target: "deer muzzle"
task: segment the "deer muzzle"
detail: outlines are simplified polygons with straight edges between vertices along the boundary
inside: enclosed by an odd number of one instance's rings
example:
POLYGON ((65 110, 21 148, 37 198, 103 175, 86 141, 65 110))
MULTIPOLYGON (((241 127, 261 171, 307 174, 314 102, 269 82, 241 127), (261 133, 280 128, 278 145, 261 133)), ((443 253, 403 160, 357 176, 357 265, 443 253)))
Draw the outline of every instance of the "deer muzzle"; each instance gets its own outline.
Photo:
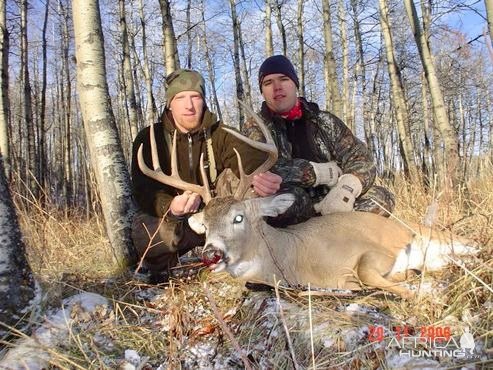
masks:
POLYGON ((204 246, 202 253, 202 260, 204 264, 213 270, 221 263, 226 263, 225 255, 223 251, 217 248, 213 244, 209 243, 204 246))

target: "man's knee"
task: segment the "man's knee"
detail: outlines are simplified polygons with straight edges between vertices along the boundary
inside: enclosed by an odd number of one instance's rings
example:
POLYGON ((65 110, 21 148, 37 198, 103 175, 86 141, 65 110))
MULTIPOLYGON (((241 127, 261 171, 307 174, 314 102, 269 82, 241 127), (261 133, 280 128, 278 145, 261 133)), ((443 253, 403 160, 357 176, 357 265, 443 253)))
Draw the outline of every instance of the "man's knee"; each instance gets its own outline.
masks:
POLYGON ((355 203, 354 209, 358 211, 369 212, 381 215, 389 218, 391 212, 393 212, 395 205, 395 198, 393 194, 387 189, 381 186, 375 185, 369 189, 366 193, 357 199, 355 203))
POLYGON ((197 246, 204 244, 204 237, 193 232, 186 222, 171 222, 145 214, 140 213, 135 216, 132 227, 132 240, 140 258, 151 271, 164 271, 176 265, 178 261, 178 256, 187 252, 197 246))

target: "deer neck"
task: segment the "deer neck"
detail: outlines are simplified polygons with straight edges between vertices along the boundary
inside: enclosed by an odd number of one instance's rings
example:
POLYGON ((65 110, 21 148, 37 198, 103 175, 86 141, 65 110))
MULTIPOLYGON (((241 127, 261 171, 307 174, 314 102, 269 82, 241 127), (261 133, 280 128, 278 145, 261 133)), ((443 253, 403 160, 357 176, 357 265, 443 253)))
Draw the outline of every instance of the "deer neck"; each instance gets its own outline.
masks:
POLYGON ((296 249, 292 234, 283 229, 278 229, 273 227, 262 221, 257 224, 254 230, 258 237, 253 242, 256 244, 249 246, 254 250, 258 251, 255 257, 262 266, 261 273, 261 280, 268 282, 272 282, 274 274, 277 280, 281 280, 286 284, 291 285, 295 280, 297 255, 296 254, 296 249))

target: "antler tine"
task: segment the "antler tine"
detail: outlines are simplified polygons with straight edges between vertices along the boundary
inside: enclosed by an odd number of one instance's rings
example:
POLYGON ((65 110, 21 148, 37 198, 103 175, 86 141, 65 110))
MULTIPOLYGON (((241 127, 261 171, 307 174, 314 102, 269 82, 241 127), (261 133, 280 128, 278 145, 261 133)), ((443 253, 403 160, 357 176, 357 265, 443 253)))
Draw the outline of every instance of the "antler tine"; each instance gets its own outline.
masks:
POLYGON ((176 131, 174 135, 171 156, 171 175, 165 175, 160 167, 154 131, 154 127, 150 127, 150 143, 153 169, 150 169, 146 164, 143 157, 143 144, 140 145, 137 155, 138 164, 141 171, 147 176, 155 180, 164 184, 184 191, 188 190, 200 195, 205 203, 208 203, 212 198, 208 181, 207 175, 205 171, 203 154, 201 155, 200 162, 200 169, 202 180, 204 184, 203 186, 183 181, 178 174, 177 165, 176 131))
POLYGON ((242 163, 241 157, 238 151, 235 148, 234 150, 238 159, 238 164, 240 176, 240 183, 234 195, 235 198, 240 199, 244 199, 252 183, 254 176, 268 170, 276 163, 278 156, 278 151, 270 131, 265 124, 262 118, 249 107, 241 101, 238 101, 248 114, 256 121, 266 140, 266 142, 264 143, 253 140, 229 128, 224 127, 222 128, 234 136, 253 147, 268 153, 268 157, 265 162, 250 174, 246 176, 242 163))

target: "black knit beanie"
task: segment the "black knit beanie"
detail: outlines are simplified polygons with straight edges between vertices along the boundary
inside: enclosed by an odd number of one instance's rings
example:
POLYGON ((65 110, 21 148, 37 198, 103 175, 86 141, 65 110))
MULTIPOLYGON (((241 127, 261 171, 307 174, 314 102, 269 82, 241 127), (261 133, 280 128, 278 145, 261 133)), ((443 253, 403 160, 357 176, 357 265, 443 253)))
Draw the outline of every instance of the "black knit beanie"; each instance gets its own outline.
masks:
POLYGON ((298 89, 299 87, 299 81, 295 70, 290 60, 283 55, 275 55, 266 59, 259 68, 259 72, 258 77, 260 90, 262 91, 262 82, 266 75, 277 73, 283 74, 289 77, 295 84, 298 89))

